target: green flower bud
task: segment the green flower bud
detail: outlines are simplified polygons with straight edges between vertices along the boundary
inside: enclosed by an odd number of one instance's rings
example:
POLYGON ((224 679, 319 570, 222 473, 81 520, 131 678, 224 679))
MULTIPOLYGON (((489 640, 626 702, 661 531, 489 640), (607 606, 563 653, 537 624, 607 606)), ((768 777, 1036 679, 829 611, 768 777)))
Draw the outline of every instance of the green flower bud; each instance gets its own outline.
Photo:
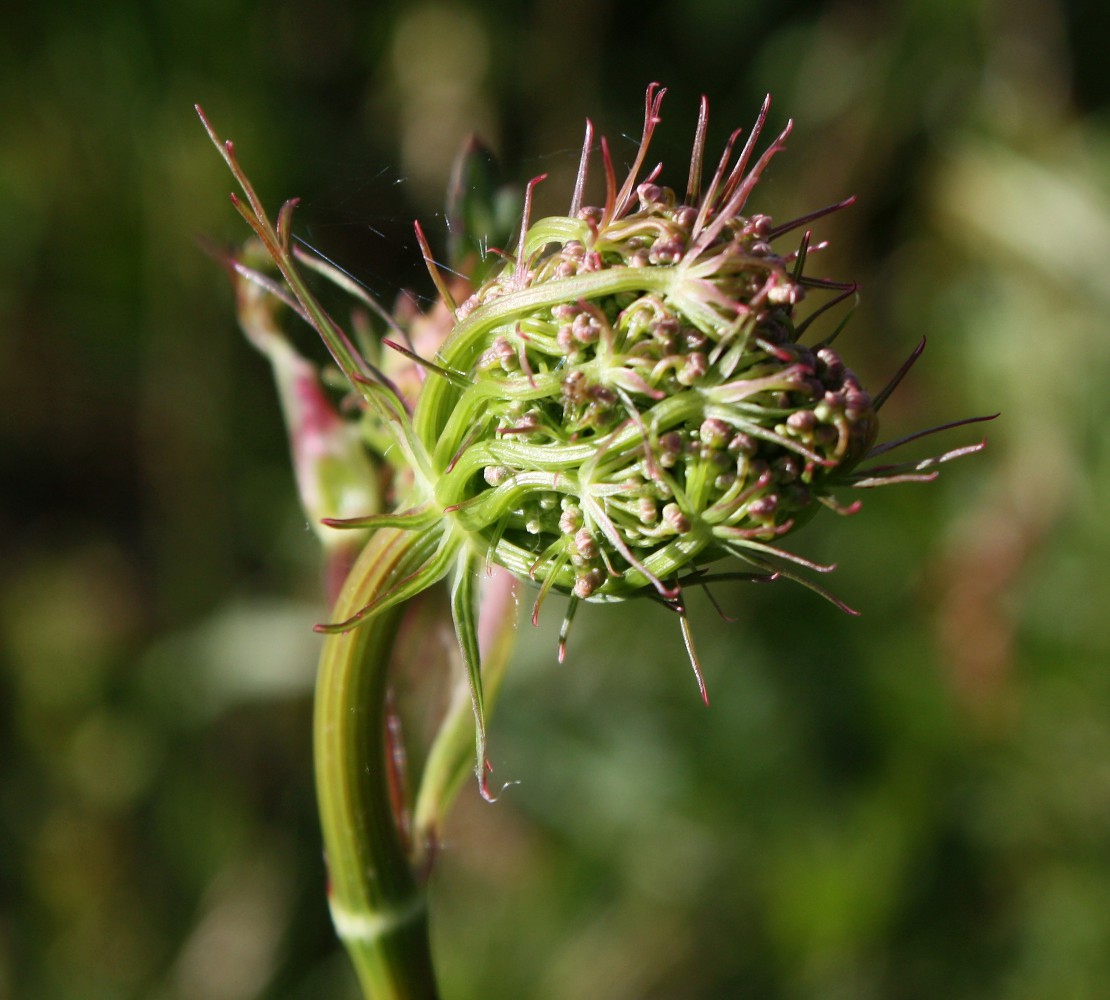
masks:
POLYGON ((735 160, 731 140, 706 189, 700 183, 707 116, 704 100, 684 198, 658 182, 659 168, 637 184, 665 93, 654 84, 647 92, 644 130, 638 156, 619 189, 604 139, 605 204, 581 205, 593 134, 589 127, 569 213, 530 224, 527 197, 517 252, 456 309, 456 327, 437 352, 412 420, 428 507, 447 512, 446 533, 482 556, 540 584, 535 611, 551 589, 571 596, 563 640, 576 600, 613 601, 648 593, 680 613, 692 664, 702 684, 680 597, 684 582, 704 582, 709 565, 737 556, 764 578, 792 577, 847 608, 791 568, 829 571, 779 548, 776 541, 810 519, 821 505, 852 514, 859 504, 841 505, 832 494, 840 487, 933 477, 922 469, 977 445, 913 466, 854 471, 875 446, 879 406, 913 361, 874 400, 830 345, 835 334, 810 347, 800 341, 815 318, 857 289, 805 275, 809 230, 796 251, 776 251, 775 240, 852 201, 846 201, 779 226, 766 214, 744 215, 746 203, 769 160, 781 149, 791 125, 752 163, 767 105, 735 160), (836 296, 800 319, 796 311, 811 289, 836 296), (536 501, 555 495, 561 500, 558 513, 536 501))
POLYGON ((362 358, 308 290, 290 247, 291 201, 272 226, 227 143, 219 146, 248 198, 237 205, 276 261, 303 315, 315 326, 366 406, 365 422, 395 438, 381 454, 410 492, 393 512, 342 522, 353 529, 411 528, 424 561, 350 618, 320 629, 342 633, 454 573, 453 612, 477 721, 478 779, 487 795, 482 689, 472 581, 483 565, 499 565, 540 588, 532 619, 551 590, 570 597, 558 645, 561 659, 576 604, 650 596, 678 613, 688 654, 705 697, 682 596, 683 588, 721 578, 794 579, 848 609, 797 569, 829 571, 780 547, 781 538, 808 521, 822 505, 846 515, 860 507, 836 500, 838 490, 933 479, 939 463, 981 449, 982 441, 920 462, 858 466, 930 431, 876 446, 880 408, 924 348, 923 341, 883 391, 871 396, 831 345, 844 323, 813 344, 803 342, 815 321, 857 289, 806 274, 811 222, 852 203, 852 198, 782 224, 746 208, 760 177, 789 134, 791 124, 756 158, 767 102, 738 154, 734 133, 707 184, 701 184, 708 110, 703 100, 684 194, 661 184, 662 165, 640 178, 665 92, 654 84, 647 90, 642 140, 634 163, 619 188, 605 139, 600 141, 606 191, 602 206, 582 205, 594 133, 589 125, 568 214, 530 221, 532 182, 526 193, 516 251, 472 265, 482 279, 458 305, 417 225, 417 235, 441 300, 435 315, 453 325, 430 359, 410 331, 417 321, 390 320, 415 349, 384 341, 426 372, 414 405, 411 378, 381 371, 362 358), (742 573, 711 571, 730 556, 747 565, 742 573), (811 292, 833 296, 798 314, 811 292), (796 248, 778 248, 783 236, 803 231, 796 248))
MULTIPOLYGON (((580 205, 589 152, 585 150, 569 214, 529 223, 526 210, 517 254, 458 307, 456 327, 434 357, 435 368, 453 377, 429 376, 412 419, 416 441, 428 460, 423 481, 431 504, 450 513, 451 529, 492 562, 520 568, 545 588, 595 601, 624 599, 648 590, 669 603, 677 600, 682 579, 727 556, 738 556, 772 574, 787 555, 766 545, 787 532, 849 474, 874 443, 879 421, 870 398, 830 346, 801 346, 796 309, 808 289, 854 290, 805 276, 805 253, 779 254, 770 241, 795 226, 776 227, 768 215, 744 216, 746 200, 786 132, 749 167, 766 109, 735 162, 730 146, 705 191, 698 186, 702 166, 696 154, 685 199, 652 177, 636 183, 658 116, 663 90, 651 87, 639 156, 619 190, 603 143, 607 185, 605 205, 580 205), (555 492, 579 515, 573 520, 539 512, 534 501, 555 492), (589 570, 583 571, 582 533, 591 539, 589 570)), ((695 148, 704 147, 704 115, 695 148)))

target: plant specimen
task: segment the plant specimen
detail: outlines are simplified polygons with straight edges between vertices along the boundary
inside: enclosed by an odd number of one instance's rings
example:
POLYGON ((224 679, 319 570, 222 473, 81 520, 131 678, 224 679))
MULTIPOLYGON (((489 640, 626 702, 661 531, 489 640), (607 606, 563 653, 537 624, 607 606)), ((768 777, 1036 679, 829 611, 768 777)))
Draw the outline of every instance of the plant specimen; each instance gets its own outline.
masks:
POLYGON ((709 110, 703 99, 684 191, 662 185, 662 166, 647 166, 664 90, 647 89, 643 133, 633 164, 620 182, 605 139, 599 140, 605 202, 585 204, 587 176, 596 143, 589 124, 567 215, 530 220, 534 179, 527 188, 515 247, 440 269, 418 224, 417 233, 439 300, 427 314, 389 315, 333 266, 298 248, 292 238, 293 200, 284 204, 272 224, 231 148, 206 125, 246 197, 232 197, 278 274, 245 255, 234 260, 244 327, 275 364, 284 393, 305 502, 341 566, 349 556, 344 531, 360 545, 327 625, 316 698, 317 779, 334 921, 370 998, 435 996, 421 883, 444 811, 471 752, 481 794, 491 799, 485 729, 489 702, 508 657, 507 608, 517 580, 534 588, 533 621, 551 592, 567 596, 558 656, 579 603, 648 598, 674 611, 702 697, 707 697, 683 596, 721 579, 794 580, 849 610, 812 578, 833 569, 792 553, 781 541, 825 506, 844 515, 859 507, 844 491, 935 478, 937 464, 982 448, 980 441, 922 461, 889 464, 879 457, 929 431, 877 445, 880 408, 920 353, 922 343, 882 392, 869 394, 832 345, 847 320, 818 336, 816 325, 857 288, 808 275, 812 222, 851 203, 851 199, 783 223, 746 209, 758 180, 787 137, 790 125, 762 151, 757 147, 770 105, 765 103, 750 133, 733 132, 714 170, 703 169, 709 110), (443 579, 450 583, 450 608, 468 697, 448 712, 422 771, 411 814, 389 752, 388 664, 405 606, 443 579), (308 365, 285 342, 271 313, 282 302, 316 328, 345 379, 353 418, 338 417, 308 365), (384 337, 347 332, 324 310, 304 272, 316 271, 347 289, 386 326, 384 337), (812 292, 826 295, 815 307, 802 306, 812 292))

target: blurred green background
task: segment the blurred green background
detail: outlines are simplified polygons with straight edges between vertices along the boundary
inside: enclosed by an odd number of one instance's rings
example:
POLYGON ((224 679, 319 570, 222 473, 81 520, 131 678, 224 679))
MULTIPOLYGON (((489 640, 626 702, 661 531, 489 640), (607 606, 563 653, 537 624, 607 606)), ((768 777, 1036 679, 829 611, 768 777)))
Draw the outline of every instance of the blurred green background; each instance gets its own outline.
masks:
POLYGON ((721 590, 727 624, 702 600, 692 608, 713 707, 700 705, 673 618, 652 604, 581 611, 565 666, 554 663, 555 601, 522 641, 490 734, 498 778, 517 781, 494 808, 464 789, 433 878, 433 928, 446 998, 1096 999, 1110 995, 1110 579, 1107 313, 1110 308, 1110 8, 1096 0, 910 0, 906 3, 559 0, 428 2, 64 1, 10 12, 0 44, 0 547, 0 999, 304 1000, 355 997, 353 978, 328 926, 310 772, 309 693, 322 608, 318 551, 298 509, 269 369, 238 335, 228 283, 198 241, 234 244, 247 232, 226 201, 232 182, 195 119, 194 101, 230 136, 267 203, 300 194, 299 232, 390 303, 403 287, 429 292, 409 225, 419 215, 442 242, 441 195, 459 139, 480 130, 517 183, 547 171, 541 208, 565 205, 587 114, 629 160, 651 79, 670 86, 656 152, 681 187, 700 93, 711 98, 711 153, 773 93, 772 129, 794 116, 797 129, 751 207, 783 219, 855 193, 860 203, 818 227, 832 241, 824 273, 863 282, 863 302, 842 342, 846 359, 878 387, 924 334, 930 348, 884 413, 888 437, 974 413, 1001 411, 985 455, 948 467, 938 484, 876 492, 855 519, 821 516, 793 547, 841 563, 831 585, 864 616, 851 620, 800 587, 721 590))

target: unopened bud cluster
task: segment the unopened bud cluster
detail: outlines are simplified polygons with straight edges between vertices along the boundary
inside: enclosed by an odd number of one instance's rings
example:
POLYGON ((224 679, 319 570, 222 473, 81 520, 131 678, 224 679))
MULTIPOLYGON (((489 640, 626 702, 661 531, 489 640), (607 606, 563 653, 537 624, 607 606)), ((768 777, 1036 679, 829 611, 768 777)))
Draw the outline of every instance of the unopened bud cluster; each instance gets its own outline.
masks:
MULTIPOLYGON (((813 322, 856 288, 806 274, 811 222, 850 203, 850 199, 782 224, 744 208, 766 165, 781 148, 790 126, 753 162, 768 103, 737 154, 735 132, 707 184, 701 177, 709 111, 703 98, 684 197, 658 183, 661 167, 642 173, 664 92, 654 83, 646 91, 644 132, 634 162, 619 189, 606 141, 600 142, 605 178, 603 205, 583 205, 594 131, 589 124, 568 214, 529 223, 532 185, 528 188, 516 251, 460 305, 434 263, 419 225, 416 232, 441 300, 426 316, 386 317, 405 344, 386 341, 402 358, 403 375, 365 359, 316 299, 300 274, 301 261, 351 291, 351 281, 324 262, 302 257, 291 245, 292 200, 272 224, 228 144, 205 125, 247 198, 233 200, 277 266, 288 290, 238 261, 234 270, 291 306, 314 325, 363 404, 363 435, 392 477, 388 510, 323 522, 330 528, 405 532, 405 544, 389 534, 381 548, 368 544, 345 585, 368 602, 343 619, 316 628, 330 634, 349 632, 450 576, 452 614, 475 717, 476 772, 483 795, 489 795, 476 580, 483 564, 500 566, 540 585, 532 620, 552 589, 569 596, 559 639, 560 659, 577 602, 653 596, 675 610, 703 699, 706 693, 682 595, 684 586, 706 585, 717 575, 796 580, 850 610, 794 567, 830 570, 779 547, 778 540, 824 506, 849 514, 859 505, 837 503, 836 489, 932 480, 940 463, 981 450, 983 441, 922 460, 875 465, 872 460, 924 435, 990 417, 966 419, 876 446, 877 412, 920 353, 923 343, 873 399, 830 346, 840 327, 820 341, 807 337, 813 322), (835 294, 799 318, 799 306, 811 289, 835 294), (707 569, 727 555, 747 563, 742 574, 707 569), (802 230, 797 250, 782 252, 775 242, 802 230), (420 332, 436 333, 433 359, 420 332)), ((360 482, 371 472, 360 460, 360 482)))
POLYGON ((435 360, 456 377, 428 380, 415 422, 435 465, 431 475, 436 502, 487 550, 488 557, 578 598, 617 599, 651 586, 667 597, 682 574, 730 553, 750 558, 811 514, 835 480, 862 459, 874 441, 878 423, 871 399, 831 347, 798 344, 794 312, 808 286, 796 259, 779 255, 769 243, 775 228, 769 216, 735 214, 720 177, 706 196, 689 205, 652 180, 627 188, 624 201, 610 189, 606 207, 580 207, 569 216, 541 220, 524 234, 520 254, 457 309, 458 326, 435 360))

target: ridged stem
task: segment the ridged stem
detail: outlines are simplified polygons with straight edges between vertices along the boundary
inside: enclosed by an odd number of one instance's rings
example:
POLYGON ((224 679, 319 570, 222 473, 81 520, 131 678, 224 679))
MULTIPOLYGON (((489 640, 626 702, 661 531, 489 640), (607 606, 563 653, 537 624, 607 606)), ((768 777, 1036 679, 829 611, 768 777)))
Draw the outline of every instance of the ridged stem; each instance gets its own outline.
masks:
MULTIPOLYGON (((337 933, 348 950, 367 1000, 434 1000, 438 997, 428 938, 426 894, 414 876, 391 803, 385 745, 387 668, 404 607, 400 604, 380 612, 349 632, 326 637, 317 682, 314 728, 317 792, 329 877, 329 903, 337 933)), ((349 574, 334 610, 338 621, 348 617, 413 573, 427 561, 437 533, 382 528, 374 533, 349 574)))

